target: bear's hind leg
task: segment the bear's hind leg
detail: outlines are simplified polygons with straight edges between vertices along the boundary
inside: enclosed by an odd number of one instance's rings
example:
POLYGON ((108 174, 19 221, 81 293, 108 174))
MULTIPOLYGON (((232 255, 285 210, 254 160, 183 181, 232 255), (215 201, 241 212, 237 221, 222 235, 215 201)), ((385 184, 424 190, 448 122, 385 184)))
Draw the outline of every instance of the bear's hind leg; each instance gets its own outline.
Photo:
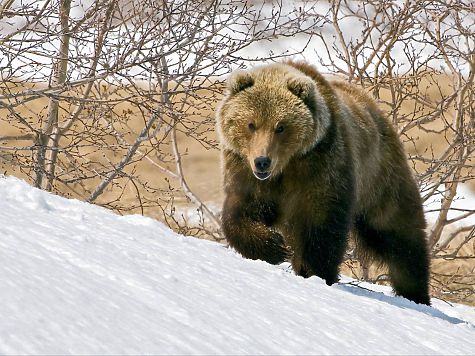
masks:
POLYGON ((396 294, 411 300, 417 303, 430 305, 430 299, 428 290, 429 280, 429 267, 430 263, 428 253, 425 237, 425 233, 422 228, 405 224, 401 226, 383 229, 376 229, 372 227, 362 217, 355 221, 356 238, 359 251, 365 256, 374 257, 388 266, 390 279, 396 294))

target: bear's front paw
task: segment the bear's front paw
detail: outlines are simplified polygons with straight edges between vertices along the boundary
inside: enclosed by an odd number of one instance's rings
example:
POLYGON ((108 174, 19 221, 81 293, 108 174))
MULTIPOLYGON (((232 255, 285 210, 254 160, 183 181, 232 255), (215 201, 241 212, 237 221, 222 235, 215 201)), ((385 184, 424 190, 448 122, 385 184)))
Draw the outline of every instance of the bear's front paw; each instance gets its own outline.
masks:
POLYGON ((262 259, 269 263, 274 264, 279 264, 286 261, 290 260, 293 254, 289 247, 285 245, 285 241, 283 237, 279 233, 273 232, 269 238, 265 242, 265 250, 264 255, 262 259))

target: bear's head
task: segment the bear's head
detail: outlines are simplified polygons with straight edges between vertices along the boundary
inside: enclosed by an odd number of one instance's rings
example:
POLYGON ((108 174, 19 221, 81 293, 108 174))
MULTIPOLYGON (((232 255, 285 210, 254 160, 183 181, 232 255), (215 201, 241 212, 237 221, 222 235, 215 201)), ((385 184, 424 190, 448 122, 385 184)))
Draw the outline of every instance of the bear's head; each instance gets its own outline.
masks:
POLYGON ((217 112, 217 130, 223 148, 230 150, 246 159, 255 177, 261 181, 281 174, 293 156, 303 155, 316 145, 324 135, 329 126, 330 120, 330 114, 314 80, 290 65, 280 63, 258 67, 248 71, 235 71, 228 80, 228 91, 217 112))

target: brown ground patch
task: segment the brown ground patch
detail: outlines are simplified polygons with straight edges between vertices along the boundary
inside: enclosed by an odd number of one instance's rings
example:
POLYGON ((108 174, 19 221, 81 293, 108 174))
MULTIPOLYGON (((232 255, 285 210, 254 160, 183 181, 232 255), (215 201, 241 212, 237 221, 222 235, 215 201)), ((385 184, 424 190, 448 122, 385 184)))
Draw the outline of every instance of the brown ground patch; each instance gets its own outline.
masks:
MULTIPOLYGON (((206 148, 193 138, 180 133, 178 137, 178 143, 182 154, 183 168, 187 181, 193 192, 205 202, 209 202, 215 206, 220 206, 223 200, 219 151, 215 148, 206 148)), ((411 134, 418 139, 414 142, 405 142, 406 149, 409 154, 428 152, 441 153, 447 146, 447 140, 451 138, 450 134, 420 131, 415 128, 411 134)), ((166 190, 170 185, 178 190, 179 184, 145 159, 141 159, 127 170, 135 169, 143 181, 151 183, 166 190)), ((458 274, 465 274, 470 276, 475 264, 474 260, 465 260, 460 262, 446 261, 433 261, 433 270, 447 275, 445 279, 450 283, 451 275, 458 274)), ((28 117, 32 123, 41 123, 46 114, 48 100, 44 98, 39 98, 17 108, 18 112, 28 117)), ((122 193, 118 187, 109 187, 97 203, 112 201, 122 194, 121 201, 123 205, 136 205, 138 197, 137 191, 133 185, 129 184, 122 193)), ((9 163, 8 156, 0 156, 0 168, 2 173, 19 177, 31 182, 27 168, 9 163)), ((100 150, 93 153, 94 149, 86 147, 82 149, 90 158, 99 160, 107 158, 116 163, 125 151, 121 149, 114 153, 100 150)), ((57 194, 80 199, 85 199, 83 186, 73 185, 69 188, 59 184, 55 186, 57 194)), ((123 124, 117 126, 130 143, 135 136, 131 132, 139 132, 143 124, 143 119, 131 120, 127 125, 123 124)), ((0 135, 14 135, 22 133, 21 129, 5 121, 6 109, 0 109, 0 135)), ((213 116, 213 103, 210 108, 200 110, 196 115, 197 119, 202 118, 206 120, 213 116)), ((144 214, 156 218, 162 219, 163 217, 159 209, 152 207, 144 210, 144 214)), ((185 199, 181 198, 176 200, 177 208, 190 208, 185 199)), ((89 190, 94 187, 101 181, 97 178, 89 180, 86 185, 89 190)), ((402 113, 412 111, 413 104, 409 100, 401 110, 402 113)), ((129 109, 127 103, 122 103, 114 107, 116 112, 129 109)), ((215 132, 209 126, 210 130, 204 135, 210 140, 216 140, 215 132)), ((32 142, 22 141, 18 143, 8 142, 4 145, 28 145, 32 142)), ((432 125, 434 131, 442 128, 440 121, 432 125)), ((475 296, 463 302, 475 305, 475 296)), ((174 163, 165 163, 164 166, 174 171, 174 163)), ((424 164, 417 163, 417 170, 424 170, 424 164)), ((468 183, 475 192, 475 179, 468 183)), ((136 208, 126 213, 141 213, 140 209, 136 208)), ((351 270, 345 267, 342 271, 351 276, 351 270)), ((170 198, 168 194, 159 197, 165 201, 170 198)), ((105 140, 112 144, 114 139, 110 137, 105 140)), ((78 124, 76 131, 80 132, 82 124, 78 124)), ((378 272, 373 266, 372 272, 374 276, 378 272)), ((68 108, 64 106, 63 115, 68 108)), ((448 299, 457 299, 444 295, 448 299)), ((140 194, 147 195, 147 191, 140 194)))

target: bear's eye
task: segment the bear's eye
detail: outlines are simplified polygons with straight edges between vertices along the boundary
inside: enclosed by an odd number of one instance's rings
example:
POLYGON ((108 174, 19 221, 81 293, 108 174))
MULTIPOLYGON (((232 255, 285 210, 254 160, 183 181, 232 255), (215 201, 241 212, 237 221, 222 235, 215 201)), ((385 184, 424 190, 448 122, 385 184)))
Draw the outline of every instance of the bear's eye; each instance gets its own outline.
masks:
POLYGON ((282 125, 280 125, 275 129, 275 133, 279 133, 278 134, 283 132, 284 130, 284 126, 282 125))
POLYGON ((251 123, 248 124, 248 127, 250 131, 255 131, 256 129, 256 128, 255 124, 251 122, 251 123))

